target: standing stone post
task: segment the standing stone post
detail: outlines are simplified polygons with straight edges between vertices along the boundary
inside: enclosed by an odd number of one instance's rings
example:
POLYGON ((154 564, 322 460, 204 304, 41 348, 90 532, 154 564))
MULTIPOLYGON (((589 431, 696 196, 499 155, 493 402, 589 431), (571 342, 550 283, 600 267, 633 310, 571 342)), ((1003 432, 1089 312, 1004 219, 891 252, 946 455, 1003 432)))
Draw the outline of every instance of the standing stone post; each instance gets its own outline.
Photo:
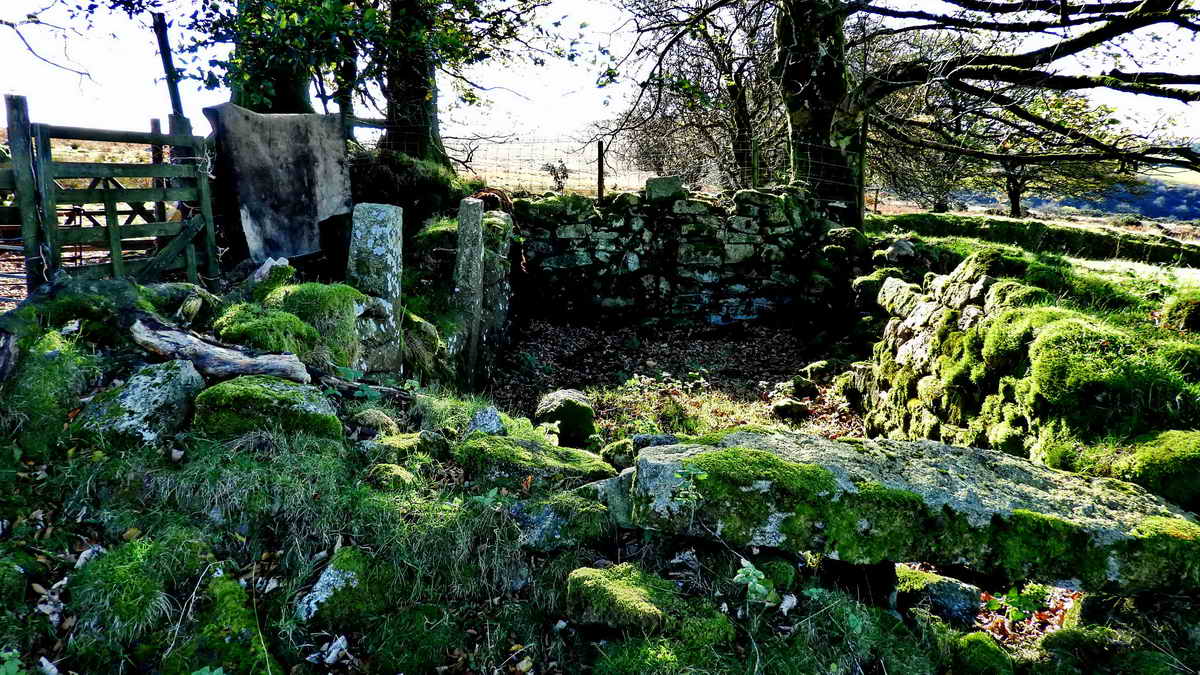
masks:
POLYGON ((372 298, 363 315, 359 318, 358 325, 363 344, 362 355, 355 367, 366 372, 401 371, 403 360, 403 340, 400 334, 401 283, 403 267, 402 251, 403 241, 403 209, 392 205, 361 203, 354 208, 347 274, 347 283, 372 298))
POLYGON ((483 275, 484 244, 483 229, 484 204, 481 200, 468 198, 460 202, 457 250, 454 278, 454 304, 462 318, 466 341, 461 363, 460 380, 470 384, 474 383, 478 360, 484 300, 483 275))

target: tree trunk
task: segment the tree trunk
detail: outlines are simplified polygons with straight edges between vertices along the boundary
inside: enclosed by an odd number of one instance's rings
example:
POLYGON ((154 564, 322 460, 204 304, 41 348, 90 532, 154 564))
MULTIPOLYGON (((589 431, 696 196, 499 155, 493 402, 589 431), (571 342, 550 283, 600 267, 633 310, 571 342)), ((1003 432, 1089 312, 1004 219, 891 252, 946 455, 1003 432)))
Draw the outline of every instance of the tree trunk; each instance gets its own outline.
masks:
POLYGON ((1023 215, 1021 203, 1024 190, 1024 184, 1014 176, 1008 175, 1006 178, 1006 191, 1009 204, 1009 216, 1015 218, 1022 218, 1023 215))
MULTIPOLYGON (((252 34, 248 25, 240 24, 234 58, 240 69, 247 77, 234 77, 231 84, 232 102, 255 112, 270 114, 315 113, 309 94, 312 73, 307 66, 282 59, 279 53, 259 47, 268 37, 252 34)), ((238 7, 239 16, 248 16, 255 12, 261 12, 261 0, 239 0, 238 7)))
POLYGON ((933 203, 932 213, 942 214, 949 212, 949 206, 948 201, 944 198, 939 198, 933 203))
POLYGON ((736 187, 743 188, 755 187, 753 142, 752 135, 752 116, 750 110, 749 93, 740 82, 730 82, 727 86, 727 90, 734 105, 732 119, 734 128, 733 139, 733 152, 736 174, 736 187))
POLYGON ((862 124, 865 110, 851 98, 848 84, 844 26, 846 11, 842 0, 783 0, 776 23, 777 50, 773 73, 781 90, 788 117, 792 180, 807 183, 817 199, 844 225, 855 226, 862 224, 862 178, 859 168, 859 154, 863 151, 862 124))
POLYGON ((353 137, 354 95, 358 82, 358 51, 353 39, 347 36, 341 38, 345 55, 344 59, 337 67, 335 74, 337 90, 334 95, 334 99, 338 106, 345 133, 348 139, 353 137))
POLYGON ((432 17, 424 0, 392 0, 390 19, 390 50, 386 57, 384 91, 387 104, 387 129, 380 143, 379 148, 408 154, 415 157, 449 165, 440 134, 435 59, 429 40, 432 29, 432 17))

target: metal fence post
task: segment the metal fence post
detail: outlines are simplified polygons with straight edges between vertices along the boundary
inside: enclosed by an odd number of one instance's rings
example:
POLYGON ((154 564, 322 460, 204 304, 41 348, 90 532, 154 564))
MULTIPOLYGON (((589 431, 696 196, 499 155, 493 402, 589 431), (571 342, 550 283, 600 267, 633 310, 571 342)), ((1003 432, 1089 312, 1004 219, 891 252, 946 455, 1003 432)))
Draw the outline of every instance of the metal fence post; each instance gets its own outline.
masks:
POLYGON ((603 140, 597 140, 598 171, 598 182, 597 199, 603 199, 605 191, 605 146, 603 140))

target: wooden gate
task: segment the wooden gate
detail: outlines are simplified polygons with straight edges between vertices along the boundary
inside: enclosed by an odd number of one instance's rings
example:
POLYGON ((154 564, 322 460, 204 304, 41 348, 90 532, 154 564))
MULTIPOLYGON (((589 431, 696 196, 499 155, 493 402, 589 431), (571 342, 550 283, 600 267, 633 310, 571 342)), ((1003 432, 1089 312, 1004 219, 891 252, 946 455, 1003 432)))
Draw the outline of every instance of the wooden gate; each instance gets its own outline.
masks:
POLYGON ((134 132, 77 128, 31 123, 24 97, 6 96, 10 161, 0 164, 0 198, 7 192, 12 196, 12 206, 0 206, 0 251, 23 253, 27 289, 32 290, 63 268, 73 276, 83 278, 126 277, 141 281, 154 280, 166 272, 183 271, 191 282, 198 283, 203 275, 214 279, 219 272, 204 140, 193 135, 187 118, 171 116, 169 132, 134 132), (54 140, 139 144, 150 147, 154 163, 95 163, 55 161, 50 151, 54 140), (107 261, 94 263, 79 255, 79 264, 64 266, 63 252, 73 247, 78 251, 107 252, 107 261), (121 180, 150 179, 149 187, 126 187, 121 180), (176 220, 166 216, 169 210, 180 214, 176 220))

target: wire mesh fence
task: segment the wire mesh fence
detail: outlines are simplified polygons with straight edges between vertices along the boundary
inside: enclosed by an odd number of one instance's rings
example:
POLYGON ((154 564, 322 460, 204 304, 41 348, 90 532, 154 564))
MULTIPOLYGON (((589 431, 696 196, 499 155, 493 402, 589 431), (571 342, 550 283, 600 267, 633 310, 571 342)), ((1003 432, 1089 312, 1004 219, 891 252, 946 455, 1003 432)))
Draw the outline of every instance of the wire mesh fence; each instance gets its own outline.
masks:
MULTIPOLYGON (((576 137, 539 138, 514 136, 494 137, 462 137, 445 135, 441 143, 459 175, 481 178, 490 186, 520 193, 568 192, 595 196, 602 188, 605 193, 641 190, 649 178, 678 174, 693 191, 708 192, 783 184, 792 182, 791 159, 786 153, 768 152, 756 146, 721 148, 714 152, 712 144, 671 147, 636 145, 624 140, 606 141, 576 137)), ((860 155, 834 146, 806 146, 799 163, 801 183, 824 185, 823 194, 858 194, 862 188, 855 177, 860 167, 860 155)), ((421 156, 431 145, 417 130, 390 128, 357 129, 356 141, 366 149, 385 149, 421 156)))

